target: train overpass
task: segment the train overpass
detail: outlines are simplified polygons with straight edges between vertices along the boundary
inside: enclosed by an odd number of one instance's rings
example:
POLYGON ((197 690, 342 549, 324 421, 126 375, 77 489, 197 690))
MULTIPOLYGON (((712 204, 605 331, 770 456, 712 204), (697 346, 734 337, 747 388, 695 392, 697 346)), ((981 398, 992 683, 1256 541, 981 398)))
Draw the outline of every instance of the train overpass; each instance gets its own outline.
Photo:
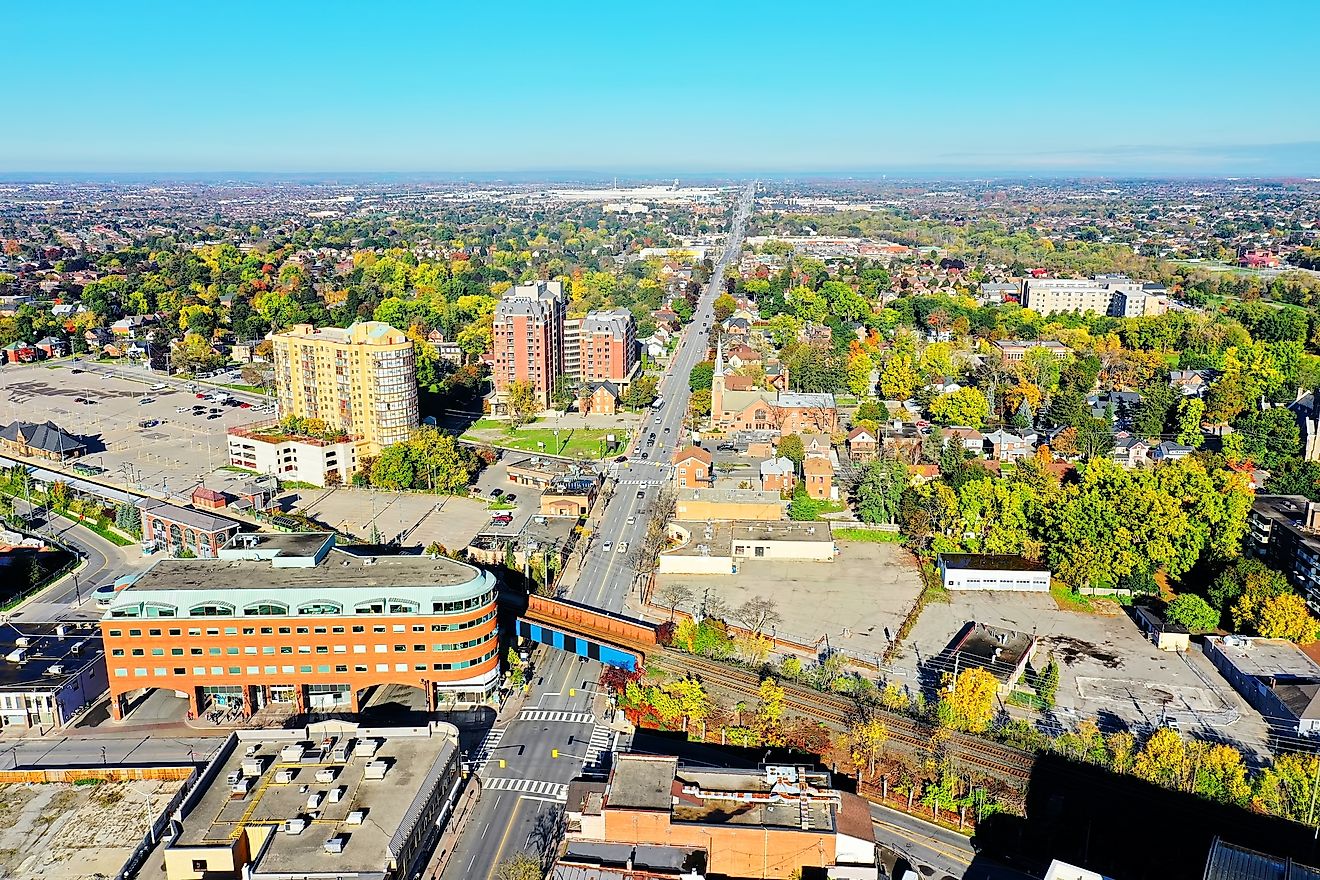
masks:
POLYGON ((648 622, 607 612, 574 602, 533 595, 529 597, 527 610, 517 619, 515 632, 519 637, 629 671, 636 671, 645 661, 647 651, 655 651, 659 646, 657 626, 648 622))

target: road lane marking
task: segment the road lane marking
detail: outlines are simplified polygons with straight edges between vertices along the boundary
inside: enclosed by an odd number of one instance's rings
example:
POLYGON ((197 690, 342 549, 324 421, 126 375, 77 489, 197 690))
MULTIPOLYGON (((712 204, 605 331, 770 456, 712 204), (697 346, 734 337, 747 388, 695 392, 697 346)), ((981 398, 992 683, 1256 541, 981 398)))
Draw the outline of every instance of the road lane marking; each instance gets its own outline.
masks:
POLYGON ((595 720, 591 713, 560 710, 524 709, 518 714, 518 721, 534 721, 579 724, 593 724, 595 720))

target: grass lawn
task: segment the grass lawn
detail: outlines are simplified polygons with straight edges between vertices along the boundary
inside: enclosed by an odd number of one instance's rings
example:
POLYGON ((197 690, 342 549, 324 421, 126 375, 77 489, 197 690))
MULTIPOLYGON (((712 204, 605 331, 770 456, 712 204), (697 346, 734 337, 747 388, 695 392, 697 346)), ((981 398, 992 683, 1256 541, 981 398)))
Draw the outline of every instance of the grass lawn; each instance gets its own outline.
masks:
POLYGON ((266 394, 265 388, 244 384, 222 384, 220 387, 262 395, 266 394))
POLYGON ((1094 610, 1089 597, 1076 592, 1057 581, 1051 583, 1050 593, 1060 610, 1090 613, 1094 610))
MULTIPOLYGON (((491 443, 498 446, 532 452, 542 452, 572 457, 593 459, 601 457, 601 442, 612 433, 616 439, 616 449, 625 447, 630 437, 630 432, 620 428, 597 429, 585 428, 568 428, 559 430, 558 443, 551 429, 525 428, 510 433, 506 433, 496 438, 475 436, 469 433, 462 438, 475 442, 491 443)), ((615 451, 607 448, 606 455, 615 451)))
POLYGON ((900 532, 878 531, 851 528, 833 529, 833 536, 836 540, 869 543, 899 543, 904 539, 900 532))
POLYGON ((118 546, 129 546, 137 543, 135 539, 122 534, 115 529, 107 526, 102 526, 94 521, 74 517, 75 521, 92 531, 104 539, 118 546))

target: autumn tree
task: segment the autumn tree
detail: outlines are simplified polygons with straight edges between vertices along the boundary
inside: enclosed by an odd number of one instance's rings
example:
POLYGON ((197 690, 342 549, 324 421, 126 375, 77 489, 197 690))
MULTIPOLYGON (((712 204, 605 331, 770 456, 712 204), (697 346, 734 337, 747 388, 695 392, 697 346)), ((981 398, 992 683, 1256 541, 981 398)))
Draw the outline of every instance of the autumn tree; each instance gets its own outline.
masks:
POLYGON ((509 384, 506 390, 508 410, 510 415, 512 424, 516 427, 532 422, 540 412, 542 408, 541 402, 534 385, 530 381, 518 380, 509 384))
POLYGON ((1177 597, 1169 604, 1164 616, 1167 621, 1183 625, 1193 632, 1202 632, 1216 629, 1220 619, 1220 613, 1201 597, 1195 594, 1185 593, 1177 597))
POLYGON ((999 682, 992 673, 980 668, 963 669, 955 678, 950 672, 945 674, 943 680, 943 694, 937 707, 937 716, 942 726, 973 732, 980 732, 986 729, 993 717, 999 682))
POLYGON ((989 416, 989 405, 984 395, 975 388, 962 388, 956 391, 940 395, 930 405, 930 413, 932 420, 944 425, 959 425, 980 428, 989 416))
POLYGON ((1168 727, 1159 727, 1136 754, 1132 773, 1137 777, 1161 786, 1178 790, 1185 789, 1189 769, 1186 745, 1178 732, 1168 727))
POLYGON ((883 749, 888 737, 887 727, 878 716, 871 717, 853 722, 846 735, 847 744, 853 762, 858 768, 867 767, 867 776, 874 776, 877 763, 883 755, 883 749))
POLYGON ((731 316, 737 308, 737 302, 730 294, 724 293, 715 298, 713 305, 713 314, 716 321, 723 322, 731 316))

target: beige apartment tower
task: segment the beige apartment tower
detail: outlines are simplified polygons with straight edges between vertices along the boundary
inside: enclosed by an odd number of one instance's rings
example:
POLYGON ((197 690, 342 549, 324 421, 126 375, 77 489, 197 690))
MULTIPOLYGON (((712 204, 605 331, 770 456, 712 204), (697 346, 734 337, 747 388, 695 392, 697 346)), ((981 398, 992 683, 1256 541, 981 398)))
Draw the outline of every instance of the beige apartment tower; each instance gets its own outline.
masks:
POLYGON ((316 328, 308 324, 295 325, 284 332, 270 335, 274 350, 276 386, 280 415, 319 419, 366 442, 365 454, 374 455, 385 447, 406 439, 419 424, 418 401, 413 345, 404 333, 383 322, 357 322, 347 328, 316 328))

